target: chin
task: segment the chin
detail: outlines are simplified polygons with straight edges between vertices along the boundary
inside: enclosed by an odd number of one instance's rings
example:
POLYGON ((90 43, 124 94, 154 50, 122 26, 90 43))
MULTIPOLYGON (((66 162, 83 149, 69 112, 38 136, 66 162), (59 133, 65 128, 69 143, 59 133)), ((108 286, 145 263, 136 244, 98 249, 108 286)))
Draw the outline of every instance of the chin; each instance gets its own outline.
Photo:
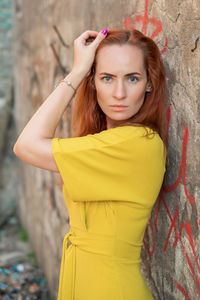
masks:
POLYGON ((107 115, 105 116, 111 120, 116 121, 124 121, 130 118, 129 116, 121 116, 123 115, 119 116, 114 116, 116 117, 107 115))

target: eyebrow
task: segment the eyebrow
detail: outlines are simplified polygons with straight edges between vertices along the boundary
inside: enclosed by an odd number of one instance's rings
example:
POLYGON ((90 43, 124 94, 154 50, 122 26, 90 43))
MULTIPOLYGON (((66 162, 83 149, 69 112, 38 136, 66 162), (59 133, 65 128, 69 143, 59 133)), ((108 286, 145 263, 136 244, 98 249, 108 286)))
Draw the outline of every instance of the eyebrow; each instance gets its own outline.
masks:
MULTIPOLYGON (((137 72, 133 72, 131 73, 125 74, 125 76, 136 75, 136 74, 139 75, 143 75, 141 73, 137 72)), ((101 72, 103 73, 99 73, 99 75, 107 75, 115 77, 117 76, 106 72, 101 72)))

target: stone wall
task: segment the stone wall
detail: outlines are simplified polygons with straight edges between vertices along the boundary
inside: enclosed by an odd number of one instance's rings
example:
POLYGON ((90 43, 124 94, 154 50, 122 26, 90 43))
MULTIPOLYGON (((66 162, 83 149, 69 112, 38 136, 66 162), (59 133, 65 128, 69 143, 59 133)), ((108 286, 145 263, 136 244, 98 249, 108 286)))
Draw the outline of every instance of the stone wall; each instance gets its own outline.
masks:
MULTIPOLYGON (((105 27, 110 28, 137 28, 155 40, 162 54, 167 73, 167 85, 169 136, 168 148, 169 154, 169 165, 165 179, 165 188, 161 191, 151 216, 145 235, 142 253, 143 262, 142 267, 143 276, 149 285, 156 300, 195 299, 200 298, 200 261, 199 252, 200 238, 199 234, 200 218, 200 194, 199 187, 200 159, 199 155, 200 143, 200 89, 199 85, 200 69, 199 61, 200 53, 200 4, 198 0, 175 1, 171 0, 115 1, 81 1, 47 0, 36 1, 15 0, 15 117, 19 134, 37 109, 52 91, 55 83, 67 72, 71 69, 73 61, 73 40, 79 36, 82 32, 88 29, 99 31, 105 27), (64 41, 62 41, 58 32, 60 33, 64 41)), ((20 212, 23 222, 27 228, 39 262, 43 268, 49 283, 53 297, 57 296, 58 279, 62 248, 62 239, 69 229, 68 220, 68 213, 63 200, 59 175, 26 164, 21 162, 20 166, 23 191, 20 200, 20 212)), ((71 105, 64 114, 56 132, 56 136, 68 137, 70 133, 70 119, 71 105)))

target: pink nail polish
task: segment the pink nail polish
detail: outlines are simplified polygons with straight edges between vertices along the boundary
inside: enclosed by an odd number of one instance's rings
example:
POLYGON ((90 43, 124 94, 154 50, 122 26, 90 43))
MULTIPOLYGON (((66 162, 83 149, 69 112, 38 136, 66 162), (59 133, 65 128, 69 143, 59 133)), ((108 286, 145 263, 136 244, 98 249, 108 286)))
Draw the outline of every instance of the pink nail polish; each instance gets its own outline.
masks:
POLYGON ((104 29, 100 32, 103 33, 105 36, 108 30, 107 29, 107 28, 104 29))

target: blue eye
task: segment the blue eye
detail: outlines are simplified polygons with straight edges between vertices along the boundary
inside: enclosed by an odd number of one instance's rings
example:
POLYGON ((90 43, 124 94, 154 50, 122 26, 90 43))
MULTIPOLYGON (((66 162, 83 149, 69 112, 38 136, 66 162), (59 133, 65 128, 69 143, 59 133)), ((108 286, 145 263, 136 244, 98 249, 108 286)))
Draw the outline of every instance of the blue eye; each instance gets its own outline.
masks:
MULTIPOLYGON (((108 76, 106 76, 101 79, 103 79, 107 78, 110 79, 110 77, 108 76)), ((104 81, 108 82, 110 81, 106 80, 104 81)))
POLYGON ((130 82, 135 82, 136 79, 137 82, 137 78, 132 76, 132 77, 129 78, 135 79, 134 81, 130 80, 132 81, 130 82))
MULTIPOLYGON (((106 82, 110 82, 111 77, 109 76, 106 76, 102 77, 102 81, 103 80, 106 82)), ((132 83, 133 81, 133 83, 138 80, 136 77, 132 76, 130 78, 129 76, 129 80, 131 78, 135 80, 131 80, 132 83)))

